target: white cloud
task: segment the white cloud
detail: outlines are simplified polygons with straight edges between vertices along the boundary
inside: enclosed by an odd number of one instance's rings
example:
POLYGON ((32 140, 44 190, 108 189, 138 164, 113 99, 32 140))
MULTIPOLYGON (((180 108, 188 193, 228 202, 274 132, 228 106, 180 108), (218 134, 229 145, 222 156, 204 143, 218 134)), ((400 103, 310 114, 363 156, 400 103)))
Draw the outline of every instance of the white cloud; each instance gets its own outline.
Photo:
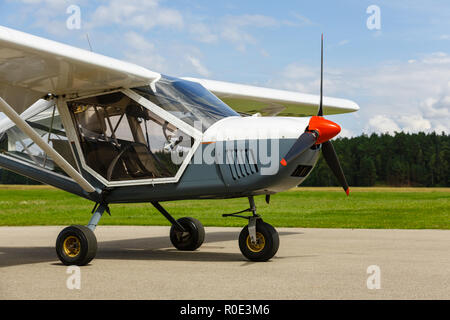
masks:
POLYGON ((364 75, 352 80, 360 84, 351 91, 359 88, 366 96, 368 102, 366 106, 362 106, 361 110, 368 109, 363 112, 367 118, 375 111, 390 114, 403 131, 413 132, 422 131, 428 132, 435 131, 441 131, 450 132, 450 116, 449 112, 450 104, 450 57, 444 53, 433 53, 424 56, 419 60, 413 63, 400 63, 383 67, 378 70, 371 70, 370 75, 364 75))
POLYGON ((271 56, 269 52, 264 49, 261 49, 260 52, 263 57, 268 58, 271 56))
MULTIPOLYGON (((249 46, 258 46, 262 32, 256 33, 255 30, 263 28, 276 28, 282 26, 300 27, 313 24, 309 19, 297 13, 291 13, 287 19, 276 19, 270 16, 259 14, 226 15, 221 17, 202 17, 170 8, 171 2, 159 0, 116 0, 93 2, 88 4, 88 0, 19 0, 25 4, 26 18, 22 12, 16 16, 28 21, 35 20, 35 26, 44 30, 49 33, 60 37, 73 35, 73 31, 68 30, 64 25, 68 16, 64 10, 71 4, 81 5, 82 27, 80 31, 84 36, 87 32, 92 33, 111 32, 110 28, 114 27, 115 34, 129 31, 140 32, 147 32, 155 28, 165 28, 174 29, 190 36, 190 38, 201 43, 214 44, 221 42, 228 42, 238 51, 245 52, 249 46)), ((267 56, 267 51, 259 45, 257 49, 263 56, 267 56)))
MULTIPOLYGON (((11 13, 11 19, 28 22, 35 28, 39 28, 46 31, 47 33, 61 37, 66 36, 71 32, 66 26, 66 21, 69 16, 66 12, 66 9, 71 5, 81 5, 87 2, 87 0, 19 0, 25 5, 16 13, 11 13)), ((82 15, 82 25, 83 23, 83 13, 82 15)))
POLYGON ((246 26, 259 27, 271 27, 276 26, 279 24, 277 20, 271 17, 262 15, 254 14, 256 15, 243 14, 245 15, 231 16, 226 16, 224 21, 232 27, 242 27, 246 26))
POLYGON ((355 136, 355 134, 350 130, 346 128, 341 127, 341 131, 337 137, 343 137, 350 138, 355 136))
POLYGON ((440 124, 433 126, 430 120, 426 119, 420 114, 414 114, 412 115, 405 115, 398 117, 392 118, 391 119, 392 115, 377 115, 369 119, 368 125, 366 126, 364 131, 368 133, 376 132, 377 133, 387 133, 392 134, 395 132, 400 132, 400 131, 412 133, 417 132, 428 132, 435 131, 440 132, 441 125, 440 124))
POLYGON ((426 64, 431 64, 435 65, 438 64, 450 64, 450 56, 445 53, 441 52, 437 52, 426 56, 423 58, 422 62, 426 64))
POLYGON ((253 45, 257 43, 257 40, 246 30, 249 28, 260 28, 273 27, 279 24, 274 18, 261 15, 240 15, 238 16, 226 16, 223 20, 221 27, 222 29, 220 34, 223 39, 234 44, 237 50, 245 53, 247 45, 251 44, 253 45))
POLYGON ((336 45, 340 46, 343 46, 348 44, 351 42, 348 40, 343 40, 337 43, 339 44, 336 45))
POLYGON ((434 131, 431 129, 434 129, 431 124, 430 120, 426 119, 420 114, 414 114, 410 115, 405 115, 401 117, 397 122, 401 125, 402 131, 409 132, 418 132, 422 131, 425 132, 434 131))
POLYGON ((134 32, 130 32, 126 34, 125 35, 125 40, 133 49, 134 50, 151 52, 154 51, 154 45, 146 40, 143 36, 134 32))
POLYGON ((317 71, 320 71, 316 68, 312 68, 312 67, 294 63, 289 65, 282 71, 282 76, 290 80, 307 79, 311 79, 316 77, 319 75, 317 71))
POLYGON ((428 118, 435 119, 450 118, 450 95, 445 95, 438 99, 432 98, 425 99, 425 101, 421 104, 420 108, 423 114, 428 118))
MULTIPOLYGON (((324 75, 324 93, 329 96, 333 96, 355 100, 360 106, 358 124, 353 125, 353 131, 358 133, 385 132, 403 131, 414 132, 422 131, 427 132, 450 132, 450 56, 443 52, 436 52, 405 61, 384 63, 379 65, 365 68, 353 68, 339 69, 325 68, 324 75)), ((319 66, 313 67, 299 63, 292 63, 287 66, 270 82, 271 86, 308 93, 318 94, 320 70, 319 66)))
POLYGON ((66 8, 71 5, 75 4, 81 6, 82 24, 82 28, 90 29, 105 26, 117 25, 137 28, 146 31, 157 26, 161 27, 180 28, 183 26, 183 15, 177 10, 165 7, 160 5, 159 0, 131 0, 123 1, 119 0, 103 1, 103 4, 97 6, 93 13, 89 14, 86 7, 88 0, 19 0, 28 6, 26 9, 30 18, 35 20, 35 26, 43 29, 52 34, 61 35, 68 32, 65 26, 65 20, 67 19, 66 8))
POLYGON ((238 51, 245 52, 248 45, 255 45, 257 42, 256 38, 248 31, 253 28, 267 28, 279 26, 280 24, 277 20, 271 17, 262 15, 254 15, 244 14, 246 15, 228 16, 224 17, 220 25, 221 30, 220 33, 220 37, 226 41, 230 42, 235 45, 235 47, 238 51))
POLYGON ((191 63, 197 73, 205 77, 207 77, 211 74, 209 70, 201 63, 199 59, 192 56, 187 56, 187 60, 191 63))
POLYGON ((314 25, 314 24, 311 20, 304 16, 295 12, 292 12, 291 15, 294 19, 286 20, 288 19, 283 20, 283 24, 294 27, 298 27, 309 26, 314 25))
POLYGON ((175 76, 186 75, 200 75, 204 77, 209 77, 211 73, 201 60, 202 54, 198 48, 191 46, 178 46, 160 47, 149 41, 143 36, 135 32, 128 32, 123 37, 126 47, 124 54, 125 60, 137 64, 155 71, 175 76))
POLYGON ((127 51, 124 53, 125 59, 131 62, 156 71, 163 72, 167 69, 167 63, 164 57, 158 54, 156 51, 154 44, 149 42, 142 36, 134 32, 130 32, 124 35, 124 39, 127 45, 127 51))
MULTIPOLYGON (((198 21, 193 16, 187 21, 188 29, 193 39, 200 42, 209 43, 216 43, 220 40, 232 43, 237 51, 245 52, 248 46, 258 44, 258 40, 252 32, 256 29, 267 28, 275 28, 283 25, 292 26, 300 26, 309 25, 313 24, 310 20, 296 13, 292 13, 294 20, 279 20, 269 16, 258 14, 228 15, 207 23, 208 19, 203 18, 198 21)), ((266 51, 261 48, 260 52, 265 55, 266 51)))
POLYGON ((248 33, 245 32, 234 27, 229 27, 231 28, 225 28, 221 33, 221 37, 226 40, 234 44, 236 49, 241 52, 245 52, 248 44, 255 44, 256 42, 255 38, 248 33))
POLYGON ((400 127, 396 124, 397 123, 388 117, 389 116, 383 115, 377 115, 369 119, 368 126, 366 127, 366 131, 371 132, 384 133, 388 133, 392 134, 395 132, 399 132, 401 131, 400 127))
MULTIPOLYGON (((320 87, 320 66, 313 67, 308 65, 297 63, 292 63, 285 67, 277 78, 270 82, 271 86, 277 87, 300 92, 305 93, 318 94, 320 87)), ((324 86, 327 90, 327 94, 332 93, 328 90, 337 86, 337 82, 339 82, 342 77, 342 71, 328 68, 324 70, 324 86)))
MULTIPOLYGON (((66 6, 70 4, 71 4, 69 0, 20 0, 20 2, 27 4, 36 5, 34 4, 45 5, 54 9, 62 6, 66 6)), ((72 5, 73 3, 75 1, 72 1, 72 5)))
POLYGON ((177 10, 172 9, 160 6, 158 0, 129 0, 125 1, 115 0, 111 0, 107 4, 99 6, 94 12, 91 17, 89 24, 90 27, 106 26, 111 25, 119 25, 138 28, 146 31, 157 26, 162 27, 170 27, 181 28, 183 25, 183 15, 177 10))
POLYGON ((189 26, 189 30, 190 32, 193 36, 196 41, 207 43, 213 43, 217 42, 218 38, 218 35, 213 32, 209 26, 204 23, 198 22, 200 23, 194 23, 189 26))

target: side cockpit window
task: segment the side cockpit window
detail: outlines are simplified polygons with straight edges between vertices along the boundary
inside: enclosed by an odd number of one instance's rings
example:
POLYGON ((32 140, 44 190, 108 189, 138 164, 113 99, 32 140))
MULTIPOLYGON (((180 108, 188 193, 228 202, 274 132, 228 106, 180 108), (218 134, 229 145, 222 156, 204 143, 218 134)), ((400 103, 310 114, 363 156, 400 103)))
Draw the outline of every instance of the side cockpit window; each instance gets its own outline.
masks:
MULTIPOLYGON (((0 152, 21 161, 23 161, 38 168, 49 170, 55 173, 67 175, 61 168, 60 169, 50 156, 46 153, 36 144, 21 130, 11 122, 11 124, 7 124, 7 128, 0 128, 5 129, 0 135, 0 152)), ((61 118, 56 105, 52 105, 47 108, 34 113, 28 109, 32 115, 24 119, 45 141, 69 163, 72 167, 77 168, 76 164, 69 141, 66 135, 66 131, 62 123, 61 118)))
POLYGON ((85 161, 88 166, 108 181, 118 181, 175 177, 184 159, 192 146, 192 139, 179 129, 142 106, 121 92, 117 92, 99 96, 70 101, 68 105, 73 117, 79 137, 80 143, 85 161))

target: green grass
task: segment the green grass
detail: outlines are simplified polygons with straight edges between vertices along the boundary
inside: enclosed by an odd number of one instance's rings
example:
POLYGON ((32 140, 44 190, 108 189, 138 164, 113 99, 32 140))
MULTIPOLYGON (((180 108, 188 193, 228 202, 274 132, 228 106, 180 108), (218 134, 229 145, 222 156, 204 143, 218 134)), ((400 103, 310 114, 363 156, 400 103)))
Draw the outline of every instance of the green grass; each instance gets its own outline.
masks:
MULTIPOLYGON (((344 192, 337 188, 298 188, 293 190, 272 196, 270 205, 265 204, 264 197, 256 197, 258 212, 268 222, 277 227, 355 228, 434 229, 450 229, 450 189, 382 188, 353 188, 350 197, 346 197, 344 192)), ((87 224, 93 204, 70 194, 48 187, 0 186, 0 226, 87 224)), ((249 207, 247 199, 179 201, 164 203, 165 208, 177 218, 184 216, 190 216, 200 219, 205 226, 243 226, 246 222, 242 219, 220 217, 224 213, 232 213, 249 207)), ((112 216, 104 215, 101 221, 101 225, 170 225, 150 204, 117 204, 111 206, 112 216)))

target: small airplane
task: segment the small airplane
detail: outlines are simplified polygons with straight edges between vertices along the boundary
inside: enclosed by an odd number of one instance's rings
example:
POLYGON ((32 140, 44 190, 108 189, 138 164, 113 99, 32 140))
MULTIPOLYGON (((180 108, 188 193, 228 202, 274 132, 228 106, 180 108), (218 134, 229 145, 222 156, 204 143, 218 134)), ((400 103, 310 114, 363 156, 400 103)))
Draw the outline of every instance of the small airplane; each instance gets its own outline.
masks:
POLYGON ((196 218, 184 217, 177 220, 162 207, 161 202, 188 199, 220 199, 248 197, 249 209, 222 216, 246 218, 248 222, 239 235, 239 247, 243 255, 251 261, 267 261, 275 255, 279 247, 278 232, 256 213, 254 196, 265 195, 268 204, 271 195, 295 187, 303 182, 316 164, 321 151, 327 163, 348 195, 349 188, 331 141, 341 130, 337 124, 325 119, 322 115, 353 112, 359 109, 356 103, 343 99, 323 97, 323 35, 322 42, 320 96, 204 79, 170 77, 139 66, 0 26, 0 111, 5 115, 0 121, 0 167, 4 168, 90 200, 95 204, 88 226, 74 225, 62 229, 56 240, 56 254, 64 265, 86 265, 96 256, 97 242, 94 231, 104 212, 110 213, 109 204, 149 202, 171 223, 170 242, 179 250, 193 251, 201 246, 205 237, 204 227, 196 218))

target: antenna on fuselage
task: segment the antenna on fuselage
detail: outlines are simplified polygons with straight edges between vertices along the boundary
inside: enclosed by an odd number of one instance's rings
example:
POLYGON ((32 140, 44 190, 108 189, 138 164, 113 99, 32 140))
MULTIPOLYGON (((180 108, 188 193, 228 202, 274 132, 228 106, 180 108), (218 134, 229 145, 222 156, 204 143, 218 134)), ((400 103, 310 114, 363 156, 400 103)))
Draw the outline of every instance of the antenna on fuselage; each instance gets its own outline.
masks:
POLYGON ((86 37, 89 45, 90 51, 93 52, 91 44, 88 33, 86 33, 86 37))

